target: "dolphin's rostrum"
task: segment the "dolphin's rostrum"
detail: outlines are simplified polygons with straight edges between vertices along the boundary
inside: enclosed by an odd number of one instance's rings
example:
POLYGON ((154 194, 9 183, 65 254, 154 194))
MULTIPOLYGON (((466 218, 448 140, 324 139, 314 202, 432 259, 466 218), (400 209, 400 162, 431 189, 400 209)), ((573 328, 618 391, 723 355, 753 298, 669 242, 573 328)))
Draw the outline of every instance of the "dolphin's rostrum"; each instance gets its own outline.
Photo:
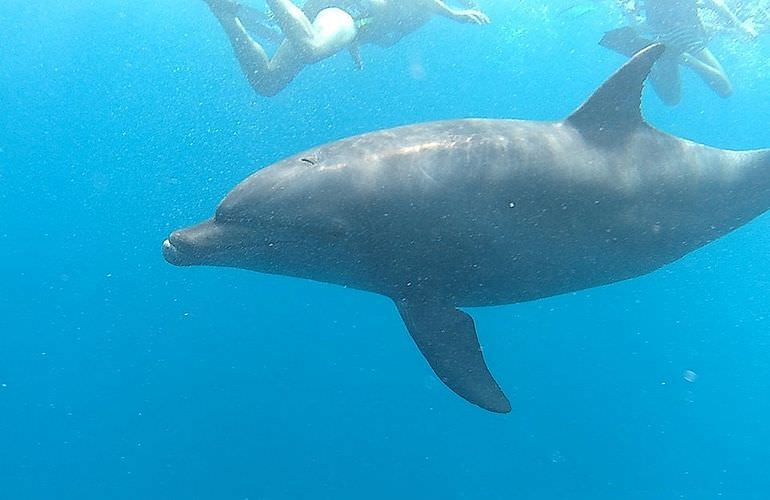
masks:
POLYGON ((527 301, 614 282, 649 273, 748 222, 770 206, 770 152, 738 152, 715 149, 667 135, 648 126, 640 114, 641 85, 664 47, 654 44, 636 54, 567 119, 557 122, 473 119, 419 124, 365 134, 324 145, 259 170, 234 188, 220 204, 213 219, 172 233, 162 246, 170 264, 228 266, 330 282, 382 294, 392 298, 411 335, 439 378, 466 400, 494 412, 508 412, 512 407, 486 367, 471 317, 457 307, 497 305, 527 301))

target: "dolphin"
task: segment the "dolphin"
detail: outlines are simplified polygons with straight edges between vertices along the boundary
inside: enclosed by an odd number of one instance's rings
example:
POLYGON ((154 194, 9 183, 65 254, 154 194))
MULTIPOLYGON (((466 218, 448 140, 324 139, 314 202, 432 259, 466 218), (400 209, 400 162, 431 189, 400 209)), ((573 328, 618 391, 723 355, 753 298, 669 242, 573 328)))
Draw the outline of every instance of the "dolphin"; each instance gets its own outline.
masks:
POLYGON ((529 301, 616 282, 647 274, 732 231, 765 211, 770 205, 770 150, 734 151, 717 149, 668 135, 646 124, 640 110, 643 82, 665 48, 658 43, 640 50, 570 116, 558 122, 476 119, 422 123, 363 134, 333 142, 287 158, 258 171, 237 185, 220 203, 213 218, 171 233, 161 249, 170 264, 226 266, 317 280, 381 294, 393 300, 413 340, 439 378, 458 395, 487 410, 506 414, 512 407, 486 365, 471 316, 457 307, 491 306, 529 301))

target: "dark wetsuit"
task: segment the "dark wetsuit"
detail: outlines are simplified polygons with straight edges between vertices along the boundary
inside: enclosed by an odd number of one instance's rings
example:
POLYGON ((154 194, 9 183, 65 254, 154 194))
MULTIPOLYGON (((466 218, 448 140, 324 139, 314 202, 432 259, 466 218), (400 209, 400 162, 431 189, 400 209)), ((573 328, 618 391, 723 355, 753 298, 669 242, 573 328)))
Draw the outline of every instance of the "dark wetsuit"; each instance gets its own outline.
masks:
POLYGON ((652 34, 656 39, 671 46, 676 47, 679 51, 694 54, 705 48, 707 40, 706 33, 698 13, 698 4, 696 0, 644 0, 643 4, 646 18, 646 23, 652 34))
POLYGON ((601 45, 629 56, 653 42, 662 42, 677 53, 688 53, 695 55, 705 48, 708 38, 698 12, 699 7, 697 0, 642 0, 641 4, 645 17, 645 23, 640 27, 634 27, 628 26, 607 32, 601 41, 601 45))

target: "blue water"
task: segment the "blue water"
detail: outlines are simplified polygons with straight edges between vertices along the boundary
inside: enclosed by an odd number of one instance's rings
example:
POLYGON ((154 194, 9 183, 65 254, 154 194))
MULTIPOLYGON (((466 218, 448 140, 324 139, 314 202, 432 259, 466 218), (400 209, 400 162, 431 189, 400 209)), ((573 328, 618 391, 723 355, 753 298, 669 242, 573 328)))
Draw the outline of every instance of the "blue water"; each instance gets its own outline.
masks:
MULTIPOLYGON (((615 285, 531 303, 472 310, 489 365, 512 401, 511 415, 490 414, 456 397, 436 379, 409 338, 389 299, 320 283, 219 268, 174 268, 163 261, 159 245, 169 231, 209 216, 222 196, 251 171, 304 148, 356 133, 411 122, 471 116, 561 119, 623 61, 595 44, 605 30, 617 26, 617 16, 599 9, 556 16, 558 2, 482 2, 494 23, 482 29, 439 20, 391 49, 364 48, 365 71, 355 72, 344 53, 307 70, 285 91, 271 100, 255 96, 240 73, 225 37, 202 2, 190 0, 4 1, 0 7, 0 499, 656 499, 770 499, 770 220, 766 216, 654 274, 615 285)), ((769 147, 770 35, 751 44, 720 37, 713 46, 734 80, 736 96, 722 101, 693 77, 686 77, 684 103, 667 109, 652 95, 645 97, 645 115, 660 129, 716 146, 734 148, 769 147)))

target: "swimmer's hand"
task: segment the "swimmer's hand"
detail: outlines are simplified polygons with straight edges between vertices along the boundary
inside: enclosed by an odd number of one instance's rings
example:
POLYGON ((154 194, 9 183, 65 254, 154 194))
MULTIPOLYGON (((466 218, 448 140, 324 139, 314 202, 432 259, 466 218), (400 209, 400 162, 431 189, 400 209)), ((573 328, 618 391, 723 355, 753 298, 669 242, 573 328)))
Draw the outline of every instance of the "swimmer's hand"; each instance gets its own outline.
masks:
POLYGON ((231 0, 204 0, 215 15, 237 16, 240 7, 240 4, 235 1, 231 0))
POLYGON ((353 45, 349 48, 349 52, 353 60, 354 65, 354 69, 359 71, 364 69, 363 61, 360 54, 360 50, 358 45, 353 45))
POLYGON ((478 10, 474 9, 467 9, 465 10, 460 10, 455 12, 454 19, 459 22, 483 25, 490 23, 490 18, 484 13, 478 10))
POLYGON ((741 29, 750 39, 754 39, 758 37, 758 32, 757 28, 752 19, 749 19, 740 24, 741 29))

